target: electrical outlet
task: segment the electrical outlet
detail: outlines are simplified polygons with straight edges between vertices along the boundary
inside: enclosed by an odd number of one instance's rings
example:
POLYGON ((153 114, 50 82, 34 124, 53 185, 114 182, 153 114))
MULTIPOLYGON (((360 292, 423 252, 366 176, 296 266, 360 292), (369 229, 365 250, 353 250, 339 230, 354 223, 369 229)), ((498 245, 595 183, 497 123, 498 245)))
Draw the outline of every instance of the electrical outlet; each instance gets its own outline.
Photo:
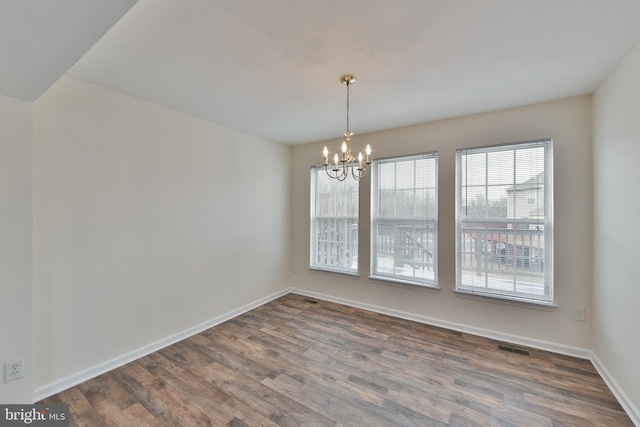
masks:
POLYGON ((16 360, 4 363, 5 373, 4 377, 5 379, 5 383, 15 380, 23 376, 23 361, 22 359, 16 360))
POLYGON ((585 309, 582 307, 574 307, 574 320, 579 321, 585 321, 585 309))

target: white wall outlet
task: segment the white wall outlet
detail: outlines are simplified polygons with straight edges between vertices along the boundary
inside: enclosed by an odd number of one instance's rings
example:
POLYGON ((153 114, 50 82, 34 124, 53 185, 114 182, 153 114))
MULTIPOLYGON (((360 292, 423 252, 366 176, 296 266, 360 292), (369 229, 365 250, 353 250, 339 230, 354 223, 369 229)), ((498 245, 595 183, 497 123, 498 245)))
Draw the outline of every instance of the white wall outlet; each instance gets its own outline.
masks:
POLYGON ((585 309, 582 307, 574 307, 574 320, 579 321, 585 321, 585 309))
POLYGON ((17 379, 23 377, 23 359, 6 362, 4 365, 4 383, 9 382, 17 379))

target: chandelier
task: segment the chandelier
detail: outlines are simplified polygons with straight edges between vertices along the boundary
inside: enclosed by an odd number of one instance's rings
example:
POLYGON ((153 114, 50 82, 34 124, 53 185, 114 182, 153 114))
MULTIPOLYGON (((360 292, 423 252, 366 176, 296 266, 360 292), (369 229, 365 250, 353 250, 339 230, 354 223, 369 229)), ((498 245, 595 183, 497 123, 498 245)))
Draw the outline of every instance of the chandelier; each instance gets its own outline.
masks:
POLYGON ((351 84, 355 83, 356 79, 354 75, 347 74, 340 77, 340 82, 347 86, 346 107, 346 130, 344 133, 345 138, 341 147, 341 155, 335 153, 333 159, 333 166, 329 168, 329 152, 326 145, 323 150, 325 170, 330 177, 338 180, 343 181, 351 174, 355 180, 359 180, 367 174, 367 166, 371 165, 371 148, 368 143, 365 151, 366 157, 363 157, 362 152, 359 152, 358 157, 354 158, 351 153, 351 137, 353 134, 349 128, 349 88, 351 84))

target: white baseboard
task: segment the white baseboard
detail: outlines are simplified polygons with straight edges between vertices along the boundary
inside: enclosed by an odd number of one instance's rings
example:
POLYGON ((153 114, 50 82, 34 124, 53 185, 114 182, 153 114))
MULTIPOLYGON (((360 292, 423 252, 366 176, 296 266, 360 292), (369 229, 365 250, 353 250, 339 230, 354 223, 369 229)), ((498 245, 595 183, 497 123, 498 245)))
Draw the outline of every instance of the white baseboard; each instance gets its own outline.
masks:
POLYGON ((190 337, 203 331, 240 315, 290 292, 288 289, 285 289, 229 312, 170 336, 120 356, 53 382, 34 390, 34 401, 36 402, 117 368, 166 347, 190 337))
POLYGON ((632 421, 636 427, 640 427, 640 412, 605 367, 596 355, 592 353, 591 357, 591 361, 594 366, 607 385, 632 421))
POLYGON ((421 323, 444 328, 483 337, 539 349, 584 359, 591 359, 591 351, 586 349, 540 340, 479 328, 406 312, 398 310, 368 304, 356 301, 308 291, 295 288, 291 288, 290 292, 305 296, 321 299, 371 311, 421 323))

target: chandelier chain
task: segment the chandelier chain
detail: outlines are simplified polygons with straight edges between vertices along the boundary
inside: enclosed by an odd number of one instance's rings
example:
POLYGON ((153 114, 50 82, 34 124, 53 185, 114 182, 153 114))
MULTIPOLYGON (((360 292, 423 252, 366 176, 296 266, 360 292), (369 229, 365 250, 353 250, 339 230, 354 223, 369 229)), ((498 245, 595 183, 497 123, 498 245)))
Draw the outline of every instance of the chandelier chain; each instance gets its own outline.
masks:
POLYGON ((350 91, 350 82, 347 81, 346 86, 347 86, 346 107, 346 131, 347 135, 350 131, 349 129, 350 127, 350 119, 349 115, 350 111, 350 95, 349 97, 350 91))

